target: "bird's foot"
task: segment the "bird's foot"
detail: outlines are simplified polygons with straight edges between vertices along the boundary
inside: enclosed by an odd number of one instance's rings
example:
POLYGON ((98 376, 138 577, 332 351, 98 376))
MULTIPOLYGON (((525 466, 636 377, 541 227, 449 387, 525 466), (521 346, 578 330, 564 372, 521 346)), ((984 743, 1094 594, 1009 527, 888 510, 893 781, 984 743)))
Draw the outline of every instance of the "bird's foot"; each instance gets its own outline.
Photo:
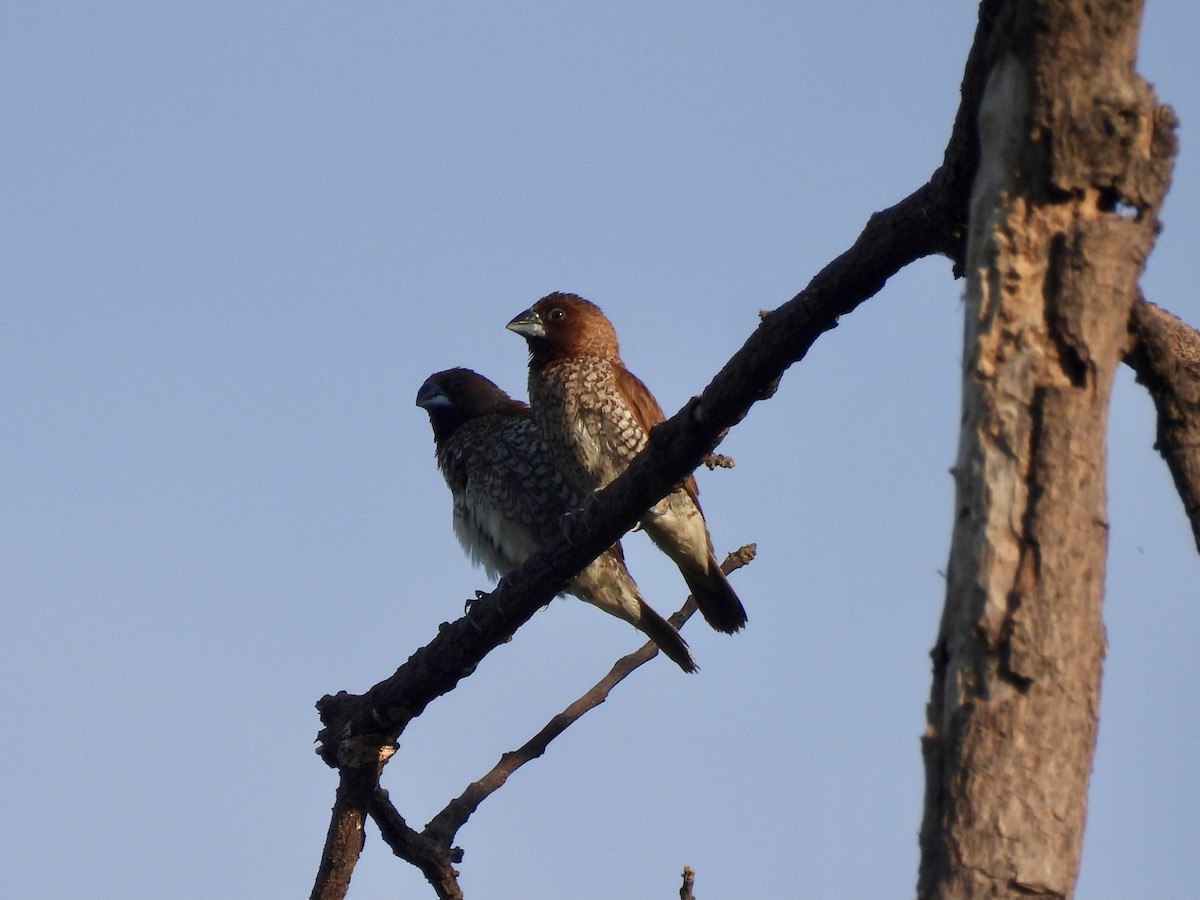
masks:
POLYGON ((477 603, 489 595, 486 591, 476 590, 474 598, 469 598, 464 601, 464 616, 469 623, 478 631, 482 632, 482 629, 475 620, 472 613, 477 603))

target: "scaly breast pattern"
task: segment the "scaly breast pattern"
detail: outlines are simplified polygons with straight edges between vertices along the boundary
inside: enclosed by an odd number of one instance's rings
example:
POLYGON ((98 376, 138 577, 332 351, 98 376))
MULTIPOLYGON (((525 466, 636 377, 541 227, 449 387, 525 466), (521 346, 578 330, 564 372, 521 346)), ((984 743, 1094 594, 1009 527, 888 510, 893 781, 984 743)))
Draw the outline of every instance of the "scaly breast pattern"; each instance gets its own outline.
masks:
POLYGON ((555 463, 578 491, 589 492, 605 486, 619 475, 647 442, 647 437, 619 392, 610 360, 593 357, 578 357, 546 367, 539 377, 531 377, 529 388, 534 414, 555 463))

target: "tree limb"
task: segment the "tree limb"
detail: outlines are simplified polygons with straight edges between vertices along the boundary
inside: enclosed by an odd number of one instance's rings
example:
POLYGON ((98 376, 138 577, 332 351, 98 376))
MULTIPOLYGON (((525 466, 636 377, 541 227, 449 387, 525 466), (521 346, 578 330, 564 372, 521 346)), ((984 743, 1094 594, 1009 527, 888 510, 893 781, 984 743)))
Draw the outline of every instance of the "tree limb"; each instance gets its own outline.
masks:
POLYGON ((410 827, 392 803, 386 790, 377 787, 372 799, 370 815, 379 829, 382 838, 396 856, 417 867, 431 884, 440 900, 462 900, 463 896, 457 880, 459 872, 453 866, 462 861, 463 851, 451 846, 452 836, 443 843, 430 836, 428 827, 420 834, 410 827))
MULTIPOLYGON (((419 868, 443 900, 457 900, 462 896, 453 864, 461 861, 462 851, 452 846, 457 833, 484 800, 501 787, 518 768, 543 755, 551 742, 584 715, 605 701, 614 687, 660 652, 653 642, 646 642, 642 647, 618 660, 604 678, 552 719, 517 750, 504 753, 495 766, 431 819, 421 833, 412 829, 390 802, 386 791, 377 789, 369 812, 394 854, 419 868)), ((728 555, 721 568, 727 575, 750 563, 755 557, 755 545, 747 545, 728 555)), ((690 596, 681 609, 669 618, 676 628, 681 627, 697 609, 690 596)))
MULTIPOLYGON (((393 745, 411 720, 433 700, 453 689, 491 650, 508 639, 576 573, 633 527, 643 512, 664 497, 713 450, 727 429, 741 420, 753 404, 772 395, 785 369, 803 357, 820 335, 836 326, 837 319, 877 292, 892 274, 919 257, 953 249, 943 213, 929 184, 888 210, 873 215, 854 245, 820 272, 803 292, 767 316, 706 389, 670 419, 652 429, 650 442, 624 473, 596 495, 596 502, 578 519, 574 542, 563 537, 536 555, 473 605, 470 614, 440 627, 438 636, 417 651, 390 677, 358 696, 343 692, 322 697, 316 704, 324 726, 318 734, 318 752, 330 767, 344 768, 347 748, 362 739, 393 745)), ((365 812, 378 781, 354 781, 366 792, 348 806, 365 812)))
MULTIPOLYGON (((646 642, 643 646, 618 660, 607 674, 588 691, 551 719, 543 728, 516 750, 506 753, 486 775, 474 782, 458 797, 430 821, 425 832, 439 841, 444 839, 448 846, 453 837, 484 800, 501 787, 518 768, 543 755, 551 742, 584 715, 604 702, 615 687, 635 670, 651 660, 659 651, 654 642, 646 642)), ((756 548, 751 543, 730 554, 721 566, 727 575, 748 564, 754 559, 756 548)), ((695 602, 690 596, 681 609, 668 619, 678 630, 696 611, 695 602)))
POLYGON ((703 392, 667 421, 653 428, 649 445, 620 477, 596 495, 596 501, 578 520, 573 543, 562 537, 502 581, 496 590, 473 605, 470 615, 441 626, 438 636, 417 651, 392 676, 361 695, 340 694, 324 697, 316 704, 325 727, 319 732, 320 753, 329 765, 336 766, 339 743, 361 735, 379 734, 393 741, 430 701, 450 690, 488 654, 552 598, 573 575, 633 527, 639 516, 705 460, 726 430, 741 420, 754 403, 771 395, 785 369, 803 357, 817 338, 879 289, 892 274, 915 259, 950 248, 951 239, 944 226, 945 218, 931 187, 927 184, 890 209, 873 215, 853 246, 823 269, 801 293, 766 317, 703 392))
POLYGON ((1123 360, 1135 371, 1138 382, 1146 387, 1154 401, 1157 412, 1157 433, 1156 448, 1167 463, 1189 519, 1198 551, 1200 551, 1200 334, 1178 318, 1139 297, 1131 315, 1130 328, 1134 344, 1123 360))
MULTIPOLYGON (((703 391, 674 416, 652 430, 651 441, 626 472, 603 490, 577 524, 574 543, 563 538, 530 560, 472 607, 471 615, 441 626, 435 639, 417 650, 394 674, 359 696, 343 692, 323 697, 316 703, 323 725, 318 737, 318 752, 332 768, 347 766, 344 748, 363 738, 393 746, 409 721, 474 670, 487 653, 506 640, 584 566, 632 528, 640 516, 710 455, 728 429, 742 420, 753 404, 772 395, 785 369, 803 357, 818 337, 881 288, 888 278, 919 257, 941 253, 961 263, 966 214, 965 197, 978 150, 969 128, 988 62, 978 40, 998 0, 985 0, 963 83, 963 100, 942 165, 929 181, 895 206, 871 216, 855 243, 820 271, 801 294, 762 318, 756 330, 703 391)), ((355 781, 361 792, 346 808, 366 812, 378 782, 369 778, 355 781)), ((356 860, 360 849, 345 841, 340 846, 356 860)))
POLYGON ((695 872, 691 867, 685 866, 682 873, 682 881, 679 894, 681 900, 695 900, 693 891, 694 887, 695 872))

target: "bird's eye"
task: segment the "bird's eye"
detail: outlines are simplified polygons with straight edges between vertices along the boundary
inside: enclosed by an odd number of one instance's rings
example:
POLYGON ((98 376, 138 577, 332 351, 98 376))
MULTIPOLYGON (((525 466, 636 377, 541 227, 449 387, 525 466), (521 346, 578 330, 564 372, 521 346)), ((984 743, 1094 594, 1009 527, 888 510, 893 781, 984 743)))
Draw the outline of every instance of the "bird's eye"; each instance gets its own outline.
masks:
POLYGON ((550 311, 548 318, 552 321, 560 321, 565 317, 566 313, 564 309, 560 308, 555 308, 550 311))

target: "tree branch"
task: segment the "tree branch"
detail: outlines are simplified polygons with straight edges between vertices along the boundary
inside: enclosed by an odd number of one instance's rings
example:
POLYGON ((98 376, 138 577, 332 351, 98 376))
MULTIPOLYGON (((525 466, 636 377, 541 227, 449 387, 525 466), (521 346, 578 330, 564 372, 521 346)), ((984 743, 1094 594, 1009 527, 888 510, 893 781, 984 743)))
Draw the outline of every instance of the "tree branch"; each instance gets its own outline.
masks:
POLYGON ((341 748, 344 764, 339 767, 339 781, 329 827, 318 873, 310 896, 311 900, 338 900, 345 897, 353 871, 364 844, 363 821, 383 767, 394 751, 392 744, 382 744, 372 736, 352 742, 348 742, 341 748))
POLYGON ((785 369, 803 357, 818 337, 880 288, 892 274, 915 259, 944 250, 948 245, 941 211, 928 184, 892 208, 872 216, 854 246, 825 267, 799 295, 767 316, 701 395, 652 431, 650 444, 618 479, 596 495, 596 501, 578 521, 574 543, 562 537, 502 581, 496 590, 473 605, 470 615, 440 627, 438 636, 417 651, 392 676, 361 695, 340 694, 324 697, 316 704, 325 727, 319 732, 320 753, 329 765, 336 766, 339 743, 361 735, 379 734, 393 741, 430 701, 449 691, 483 659, 556 594, 573 575, 632 528, 641 514, 668 493, 714 449, 725 430, 740 421, 754 403, 771 395, 785 369))
POLYGON ((682 881, 679 894, 681 900, 695 900, 693 891, 695 875, 694 871, 690 866, 685 866, 682 873, 682 881))
MULTIPOLYGON (((824 268, 801 294, 764 318, 756 330, 701 394, 668 420, 652 429, 650 442, 622 475, 596 495, 596 502, 579 518, 573 543, 563 537, 532 558, 472 606, 470 614, 443 626, 431 642, 417 650, 393 675, 359 696, 343 692, 322 697, 316 704, 324 726, 318 734, 318 752, 330 767, 342 768, 357 755, 344 749, 363 739, 394 745, 408 723, 436 698, 452 690, 492 649, 504 642, 542 606, 549 602, 570 578, 632 528, 642 513, 663 497, 711 453, 727 429, 741 420, 755 402, 771 397, 784 370, 804 356, 818 337, 880 288, 892 274, 917 258, 946 250, 950 245, 931 187, 927 184, 892 208, 872 216, 854 246, 824 268)), ((356 781, 366 793, 349 806, 366 811, 377 782, 356 781)))
MULTIPOLYGON (((604 702, 614 688, 634 671, 655 657, 659 651, 654 642, 646 642, 643 646, 618 660, 607 674, 588 691, 551 719, 543 728, 516 750, 505 753, 493 768, 480 779, 474 782, 457 798, 431 820, 425 831, 433 839, 448 846, 457 832, 485 799, 501 787, 517 769, 544 754, 551 742, 588 712, 604 702)), ((722 571, 727 575, 750 563, 755 557, 756 547, 751 543, 730 554, 722 564, 722 571)), ((696 611, 695 601, 690 596, 683 606, 668 619, 678 630, 696 611)))
POLYGON ((1123 360, 1135 371, 1138 382, 1146 387, 1154 401, 1157 412, 1157 433, 1156 448, 1167 463, 1189 519, 1198 551, 1200 551, 1200 333, 1169 313, 1139 297, 1129 322, 1134 344, 1123 360))
MULTIPOLYGON (((917 258, 940 253, 954 260, 955 272, 962 272, 968 191, 979 159, 974 125, 978 104, 993 58, 992 23, 1003 0, 984 0, 962 83, 962 100, 942 163, 928 182, 891 208, 872 215, 854 244, 820 271, 803 291, 778 309, 763 315, 758 327, 701 394, 670 419, 653 429, 650 443, 624 474, 597 495, 597 500, 577 523, 575 543, 562 539, 530 560, 473 607, 470 615, 440 627, 438 636, 417 651, 390 677, 361 695, 326 695, 316 704, 322 721, 318 751, 329 766, 343 769, 357 757, 350 749, 362 738, 392 747, 410 720, 473 671, 484 656, 514 633, 577 572, 634 525, 641 513, 664 496, 715 449, 726 431, 742 419, 754 403, 771 396, 787 367, 803 358, 817 338, 880 289, 889 277, 917 258)), ((360 794, 344 808, 365 811, 377 785, 377 777, 356 781, 360 794)), ((359 853, 350 841, 341 847, 352 854, 351 869, 359 853)))
POLYGON ((382 838, 396 856, 417 867, 431 884, 440 900, 462 900, 463 895, 457 880, 458 872, 453 866, 462 861, 463 851, 451 846, 452 836, 443 843, 430 836, 428 827, 420 834, 410 827, 392 803, 386 790, 377 787, 372 799, 370 814, 380 831, 382 838))
MULTIPOLYGON (((659 653, 654 642, 647 642, 642 647, 618 660, 604 678, 552 719, 517 750, 504 753, 493 768, 433 817, 420 833, 407 825, 382 788, 376 788, 370 810, 383 838, 395 855, 420 869, 442 900, 458 900, 462 897, 454 865, 462 860, 462 851, 453 846, 457 833, 484 800, 501 787, 518 768, 543 755, 551 742, 588 712, 603 703, 616 685, 659 653)), ((728 555, 721 568, 727 575, 750 563, 755 557, 755 545, 747 545, 728 555)), ((696 610, 695 601, 689 597, 681 609, 669 618, 676 628, 681 627, 696 610)))

